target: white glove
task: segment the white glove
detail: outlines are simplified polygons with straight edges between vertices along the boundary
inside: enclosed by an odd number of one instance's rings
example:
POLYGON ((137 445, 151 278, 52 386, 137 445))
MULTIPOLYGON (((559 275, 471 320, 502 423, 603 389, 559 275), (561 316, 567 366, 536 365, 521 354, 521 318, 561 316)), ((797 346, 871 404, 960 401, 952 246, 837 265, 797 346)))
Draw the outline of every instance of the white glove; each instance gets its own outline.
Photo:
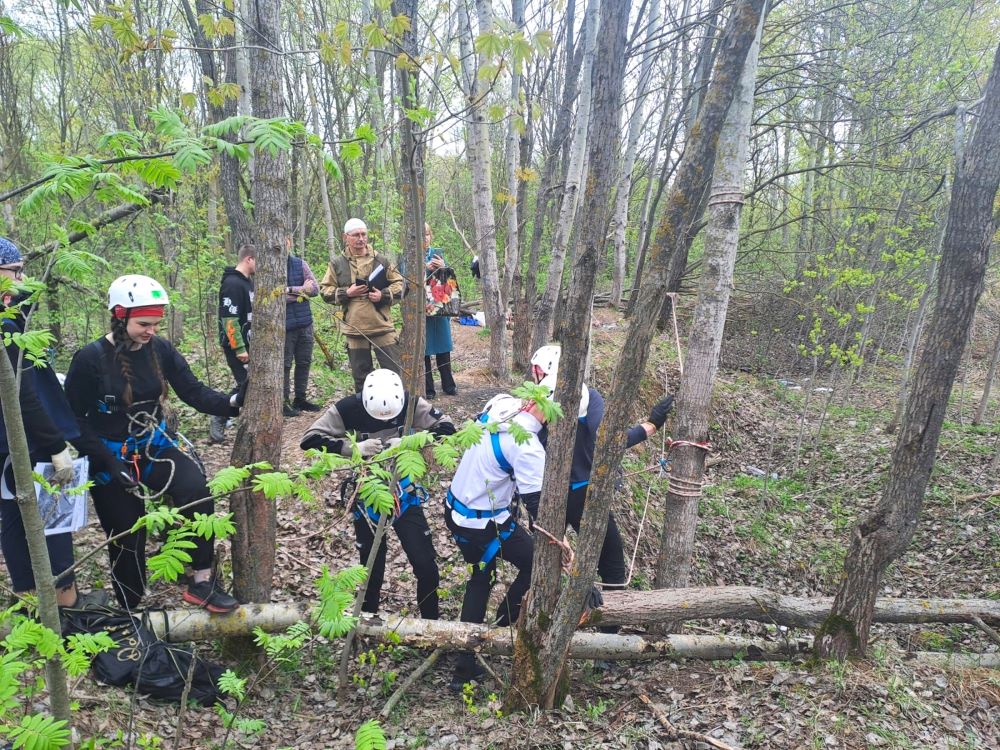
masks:
POLYGON ((55 471, 49 481, 52 485, 61 487, 72 484, 75 477, 75 473, 73 465, 73 459, 68 446, 63 451, 51 457, 51 462, 55 471))
POLYGON ((385 449, 390 449, 395 447, 399 445, 402 441, 402 437, 395 437, 391 438, 385 442, 385 449))
POLYGON ((368 439, 357 443, 357 446, 363 458, 370 458, 381 452, 383 449, 381 440, 376 438, 370 438, 368 439))

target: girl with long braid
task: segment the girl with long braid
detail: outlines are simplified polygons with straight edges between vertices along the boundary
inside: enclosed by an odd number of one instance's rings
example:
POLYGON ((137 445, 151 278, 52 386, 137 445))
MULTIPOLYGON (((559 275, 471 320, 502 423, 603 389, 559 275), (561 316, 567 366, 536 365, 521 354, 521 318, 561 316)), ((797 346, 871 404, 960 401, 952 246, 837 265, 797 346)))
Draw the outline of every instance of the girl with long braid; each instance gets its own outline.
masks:
MULTIPOLYGON (((91 440, 91 478, 95 484, 91 492, 101 524, 109 537, 129 531, 145 512, 145 495, 168 496, 176 508, 210 496, 202 469, 179 448, 166 426, 164 410, 170 386, 183 401, 204 414, 223 416, 238 415, 245 389, 230 396, 202 385, 173 344, 155 335, 170 299, 158 281, 143 275, 126 275, 114 280, 109 289, 110 333, 80 349, 74 356, 67 375, 65 389, 85 440, 91 440)), ((129 533, 109 545, 113 587, 121 605, 128 610, 137 607, 146 589, 145 530, 129 533)), ((212 576, 213 540, 196 535, 191 553, 191 573, 183 599, 215 613, 227 613, 240 606, 212 576)), ((214 512, 214 502, 208 500, 182 511, 186 517, 214 512)))

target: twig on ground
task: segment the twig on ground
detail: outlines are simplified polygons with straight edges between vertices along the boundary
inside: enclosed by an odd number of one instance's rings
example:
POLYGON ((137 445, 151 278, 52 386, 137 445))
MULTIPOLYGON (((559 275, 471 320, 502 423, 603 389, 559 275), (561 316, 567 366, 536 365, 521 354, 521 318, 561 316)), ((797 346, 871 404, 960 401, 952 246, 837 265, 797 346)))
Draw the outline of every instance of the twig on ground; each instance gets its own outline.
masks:
POLYGON ((672 724, 664 713, 656 706, 651 701, 648 696, 644 694, 640 694, 640 698, 650 709, 665 728, 672 739, 690 739, 709 744, 719 750, 735 750, 732 746, 722 741, 701 733, 688 730, 679 729, 672 724))
POLYGON ((388 718, 395 706, 409 688, 414 683, 435 664, 443 652, 439 647, 433 651, 407 678, 397 689, 387 701, 380 713, 383 718, 388 718))
POLYGON ((988 625, 978 616, 971 617, 971 622, 974 624, 995 643, 1000 644, 1000 636, 993 628, 988 625))

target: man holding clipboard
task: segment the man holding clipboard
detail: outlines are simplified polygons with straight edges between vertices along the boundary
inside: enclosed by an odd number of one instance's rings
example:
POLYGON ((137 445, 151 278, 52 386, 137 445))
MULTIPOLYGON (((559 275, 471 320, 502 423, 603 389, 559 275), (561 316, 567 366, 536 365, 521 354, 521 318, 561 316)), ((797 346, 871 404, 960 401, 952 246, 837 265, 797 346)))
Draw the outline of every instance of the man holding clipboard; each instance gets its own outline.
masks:
POLYGON ((320 285, 321 296, 327 303, 340 305, 342 309, 341 331, 346 337, 350 365, 356 391, 362 390, 366 376, 375 369, 372 359, 373 352, 381 367, 400 374, 398 335, 391 317, 391 306, 400 301, 403 290, 403 278, 391 261, 375 251, 369 242, 367 226, 360 218, 350 218, 344 226, 345 252, 329 265, 320 285))

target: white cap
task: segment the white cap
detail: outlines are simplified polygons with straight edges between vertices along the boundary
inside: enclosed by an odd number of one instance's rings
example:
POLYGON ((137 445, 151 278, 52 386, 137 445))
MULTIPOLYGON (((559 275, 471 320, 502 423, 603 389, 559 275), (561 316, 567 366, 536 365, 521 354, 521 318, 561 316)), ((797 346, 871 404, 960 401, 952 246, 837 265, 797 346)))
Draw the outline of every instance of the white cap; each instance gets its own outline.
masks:
POLYGON ((349 218, 344 226, 344 234, 350 234, 358 230, 363 230, 367 232, 367 226, 365 222, 358 218, 349 218))

